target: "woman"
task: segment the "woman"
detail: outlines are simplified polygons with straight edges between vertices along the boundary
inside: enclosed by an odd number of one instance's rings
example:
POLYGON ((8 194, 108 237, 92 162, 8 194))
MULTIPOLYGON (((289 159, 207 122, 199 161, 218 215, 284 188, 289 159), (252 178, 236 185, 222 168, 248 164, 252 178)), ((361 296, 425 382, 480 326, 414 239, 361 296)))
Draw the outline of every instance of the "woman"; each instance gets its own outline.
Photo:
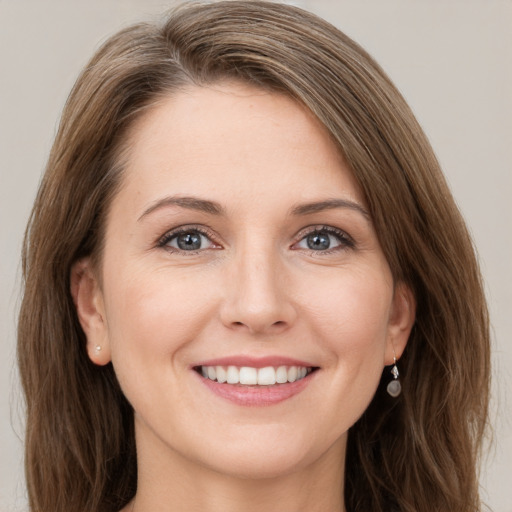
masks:
POLYGON ((124 30, 107 41, 84 70, 69 98, 28 228, 24 254, 25 293, 19 323, 19 362, 27 403, 26 473, 32 510, 150 511, 165 510, 479 511, 477 462, 487 414, 489 359, 487 315, 480 276, 470 238, 427 141, 407 105, 380 68, 359 46, 327 23, 297 8, 272 3, 235 1, 181 7, 161 26, 139 25, 124 30))

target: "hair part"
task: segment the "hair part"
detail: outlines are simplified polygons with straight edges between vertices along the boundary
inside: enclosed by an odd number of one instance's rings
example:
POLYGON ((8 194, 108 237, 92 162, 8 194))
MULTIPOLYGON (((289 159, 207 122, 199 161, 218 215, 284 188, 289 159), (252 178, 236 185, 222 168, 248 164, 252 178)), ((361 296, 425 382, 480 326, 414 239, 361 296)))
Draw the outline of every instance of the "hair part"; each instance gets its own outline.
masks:
POLYGON ((133 413, 117 382, 112 365, 99 368, 90 363, 70 292, 70 273, 73 263, 87 255, 99 267, 108 208, 122 181, 125 134, 133 123, 164 96, 174 95, 187 86, 204 86, 226 80, 239 80, 270 91, 286 94, 307 107, 326 127, 363 190, 382 249, 396 281, 403 281, 412 289, 417 301, 416 323, 400 363, 403 385, 403 395, 393 400, 386 395, 387 371, 368 410, 349 432, 345 482, 345 498, 347 511, 479 512, 477 461, 487 418, 489 383, 489 324, 480 274, 470 237, 427 140, 406 103, 379 66, 361 47, 328 23, 307 12, 291 6, 257 1, 229 1, 210 4, 186 4, 174 10, 163 25, 141 24, 127 28, 110 38, 91 60, 77 80, 66 105, 26 232, 23 254, 24 294, 18 326, 18 357, 27 410, 26 443, 26 471, 31 511, 65 512, 71 510, 118 511, 135 495, 137 482, 133 413))

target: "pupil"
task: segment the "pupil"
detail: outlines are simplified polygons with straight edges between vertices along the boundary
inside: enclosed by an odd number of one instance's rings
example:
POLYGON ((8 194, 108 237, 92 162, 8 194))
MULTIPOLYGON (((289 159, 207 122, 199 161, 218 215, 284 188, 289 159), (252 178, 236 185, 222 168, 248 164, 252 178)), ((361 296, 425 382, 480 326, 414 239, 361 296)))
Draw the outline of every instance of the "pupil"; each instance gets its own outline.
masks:
POLYGON ((307 244, 309 249, 316 250, 324 250, 330 248, 330 243, 329 236, 324 233, 315 233, 307 236, 307 244))
POLYGON ((178 247, 183 250, 198 250, 201 246, 201 238, 199 234, 195 233, 186 233, 178 236, 177 243, 178 247))

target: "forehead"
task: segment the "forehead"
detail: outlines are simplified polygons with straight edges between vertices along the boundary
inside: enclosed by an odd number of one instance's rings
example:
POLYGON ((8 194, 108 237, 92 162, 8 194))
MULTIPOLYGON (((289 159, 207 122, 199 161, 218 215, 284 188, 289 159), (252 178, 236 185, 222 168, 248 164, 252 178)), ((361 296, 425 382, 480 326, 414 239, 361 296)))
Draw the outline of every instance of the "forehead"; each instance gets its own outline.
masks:
POLYGON ((233 193, 248 191, 254 196, 278 192, 284 197, 295 195, 305 200, 317 198, 306 196, 327 195, 337 188, 351 198, 361 200, 359 187, 326 129, 306 108, 287 96, 239 83, 223 83, 205 87, 193 86, 164 98, 134 123, 127 135, 124 186, 136 194, 131 200, 146 199, 163 192, 181 194, 217 195, 220 201, 233 199, 233 193))

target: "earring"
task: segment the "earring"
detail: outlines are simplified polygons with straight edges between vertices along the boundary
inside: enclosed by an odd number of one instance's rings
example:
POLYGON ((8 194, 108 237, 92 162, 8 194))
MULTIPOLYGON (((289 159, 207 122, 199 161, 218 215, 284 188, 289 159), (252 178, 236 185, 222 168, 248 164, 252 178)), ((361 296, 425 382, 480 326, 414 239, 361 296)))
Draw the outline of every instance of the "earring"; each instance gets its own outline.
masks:
POLYGON ((95 348, 95 353, 98 354, 99 354, 102 349, 103 348, 99 345, 96 345, 95 348))
POLYGON ((387 391, 389 395, 395 398, 399 396, 401 392, 401 385, 398 379, 399 375, 399 372, 396 364, 397 360, 395 355, 394 357, 394 364, 391 370, 391 374, 393 375, 393 380, 390 381, 387 386, 387 391))

